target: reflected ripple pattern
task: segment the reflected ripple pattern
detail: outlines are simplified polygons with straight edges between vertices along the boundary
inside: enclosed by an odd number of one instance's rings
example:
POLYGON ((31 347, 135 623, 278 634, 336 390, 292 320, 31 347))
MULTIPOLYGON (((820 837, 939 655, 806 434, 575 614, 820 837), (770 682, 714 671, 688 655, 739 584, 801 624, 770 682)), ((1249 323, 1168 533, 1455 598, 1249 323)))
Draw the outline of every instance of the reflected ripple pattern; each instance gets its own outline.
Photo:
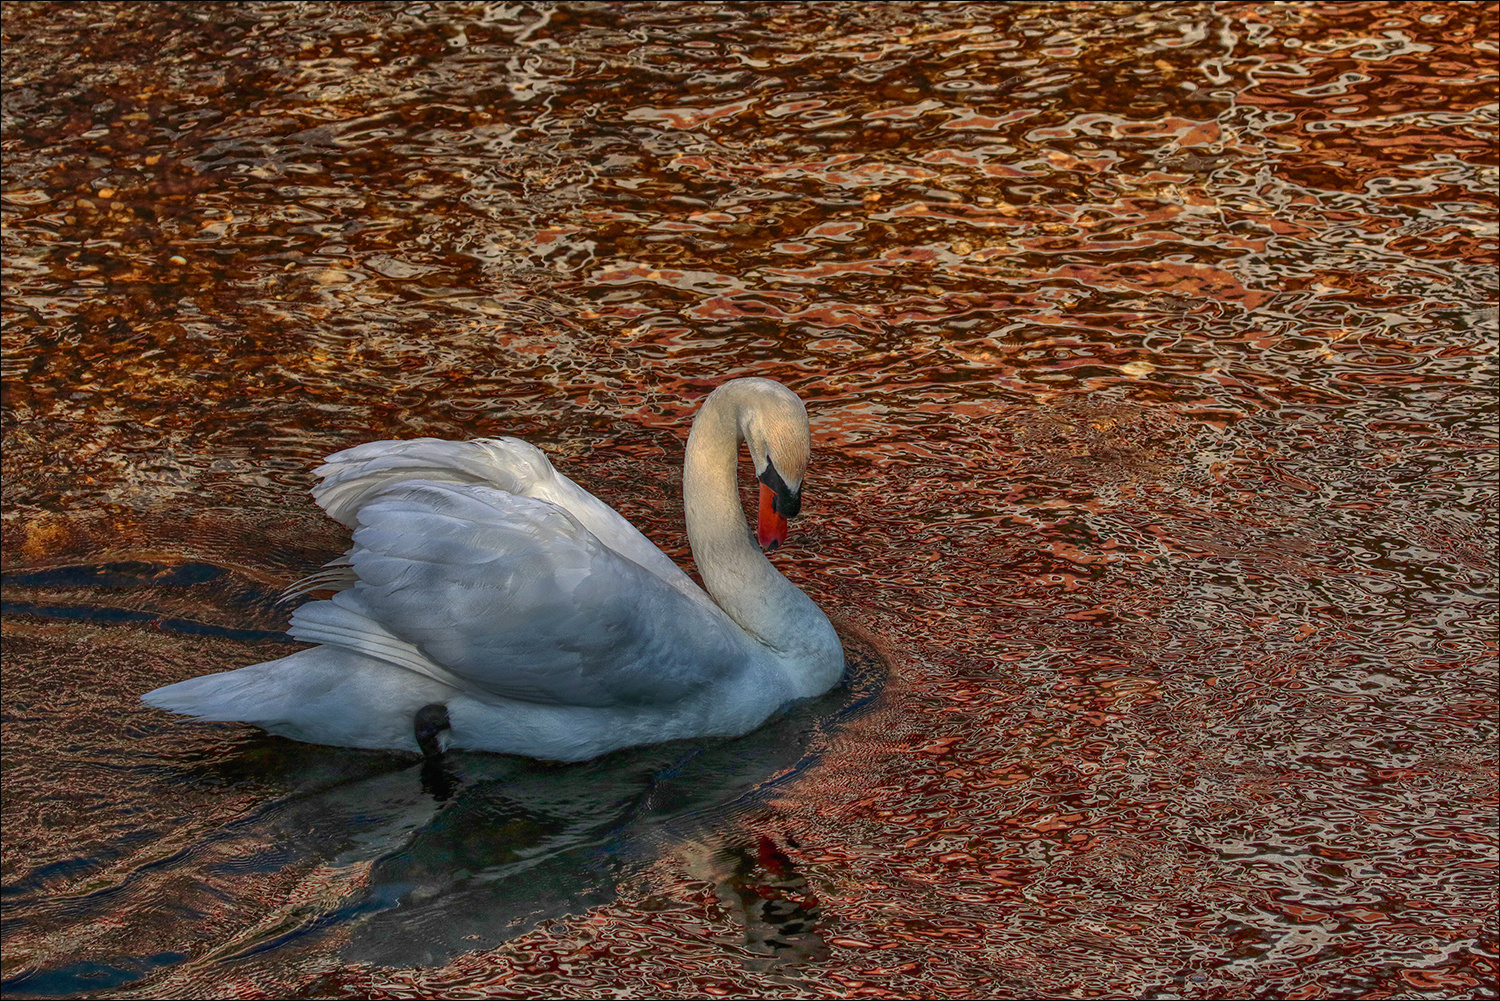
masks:
POLYGON ((13 997, 1494 997, 1497 989, 1496 11, 1476 3, 530 2, 139 4, 5 4, 3 228, 4 990, 13 997), (138 704, 141 691, 287 652, 279 591, 348 544, 307 498, 311 467, 333 450, 380 437, 522 435, 690 567, 675 476, 690 415, 714 385, 741 374, 778 378, 809 403, 815 446, 803 512, 776 563, 838 621, 854 655, 849 685, 743 739, 638 751, 570 767, 461 755, 437 795, 409 759, 298 746, 230 725, 184 725, 138 704))

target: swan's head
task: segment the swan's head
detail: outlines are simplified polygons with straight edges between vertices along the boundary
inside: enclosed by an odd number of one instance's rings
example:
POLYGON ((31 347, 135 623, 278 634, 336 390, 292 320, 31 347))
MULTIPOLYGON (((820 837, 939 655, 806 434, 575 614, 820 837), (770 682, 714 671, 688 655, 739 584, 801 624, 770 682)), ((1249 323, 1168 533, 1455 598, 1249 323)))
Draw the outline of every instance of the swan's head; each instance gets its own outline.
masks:
POLYGON ((785 386, 768 379, 745 378, 733 381, 720 389, 733 389, 738 412, 740 433, 748 448, 761 488, 757 536, 762 548, 775 549, 786 541, 788 518, 796 516, 800 511, 802 483, 808 466, 811 445, 809 421, 802 401, 785 386))

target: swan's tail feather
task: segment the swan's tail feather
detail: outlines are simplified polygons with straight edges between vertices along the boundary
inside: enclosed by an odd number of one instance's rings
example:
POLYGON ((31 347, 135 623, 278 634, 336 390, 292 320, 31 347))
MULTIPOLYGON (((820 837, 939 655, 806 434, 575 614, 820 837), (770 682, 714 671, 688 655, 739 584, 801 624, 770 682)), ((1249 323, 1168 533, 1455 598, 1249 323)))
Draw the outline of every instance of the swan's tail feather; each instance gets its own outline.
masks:
MULTIPOLYGON (((285 690, 278 699, 265 683, 269 672, 263 669, 280 662, 273 661, 236 670, 201 676, 158 688, 141 696, 142 701, 157 708, 210 721, 235 721, 254 722, 278 715, 290 692, 285 690)), ((319 693, 304 685, 297 693, 298 698, 317 697, 319 693)))
POLYGON ((324 646, 231 671, 192 678, 148 692, 141 699, 151 706, 208 721, 244 722, 285 737, 322 744, 375 749, 418 749, 411 721, 423 705, 442 704, 458 693, 448 685, 349 650, 324 646))

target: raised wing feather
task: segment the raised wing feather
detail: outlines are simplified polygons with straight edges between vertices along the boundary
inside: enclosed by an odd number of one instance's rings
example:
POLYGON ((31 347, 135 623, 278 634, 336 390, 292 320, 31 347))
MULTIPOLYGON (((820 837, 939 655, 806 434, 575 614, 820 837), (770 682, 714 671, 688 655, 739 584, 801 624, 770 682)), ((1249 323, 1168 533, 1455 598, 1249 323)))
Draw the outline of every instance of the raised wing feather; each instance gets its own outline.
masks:
MULTIPOLYGON (((663 553, 622 516, 554 468, 541 450, 520 439, 505 437, 456 442, 432 438, 369 442, 331 455, 314 472, 321 480, 311 493, 329 515, 352 529, 357 524, 362 506, 396 482, 417 480, 490 486, 516 495, 546 501, 568 512, 600 542, 640 565, 695 601, 707 600, 700 589, 663 553)), ((336 568, 327 574, 334 584, 342 581, 336 568)))
POLYGON ((543 453, 520 439, 504 438, 457 442, 427 437, 407 440, 372 441, 332 454, 314 472, 320 482, 311 490, 316 501, 330 516, 350 528, 356 527, 358 511, 367 500, 395 481, 411 480, 484 484, 524 496, 554 475, 553 469, 543 453))
POLYGON ((418 481, 395 483, 367 497, 358 509, 358 524, 349 556, 359 582, 333 599, 346 611, 369 618, 462 682, 470 692, 535 702, 594 706, 672 703, 745 667, 748 654, 736 628, 712 602, 697 601, 602 542, 571 513, 554 503, 481 485, 418 481))

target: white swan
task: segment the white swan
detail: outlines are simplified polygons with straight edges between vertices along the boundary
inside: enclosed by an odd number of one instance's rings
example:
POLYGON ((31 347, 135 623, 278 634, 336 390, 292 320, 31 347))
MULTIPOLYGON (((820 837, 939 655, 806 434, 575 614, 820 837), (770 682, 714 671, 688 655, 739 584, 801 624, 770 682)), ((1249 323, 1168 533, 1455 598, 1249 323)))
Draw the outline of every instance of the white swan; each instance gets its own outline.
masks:
POLYGON ((772 380, 742 377, 710 393, 692 424, 685 455, 683 489, 688 537, 708 594, 621 516, 554 469, 538 449, 514 437, 454 443, 431 438, 367 443, 332 455, 317 470, 316 502, 353 531, 353 546, 335 566, 307 580, 310 587, 342 588, 330 599, 305 603, 293 613, 289 635, 318 645, 280 659, 164 686, 142 696, 152 706, 208 720, 241 720, 295 740, 361 748, 436 751, 439 729, 449 746, 560 760, 584 760, 618 748, 686 737, 744 734, 791 700, 820 694, 836 684, 844 669, 843 649, 828 619, 809 598, 777 572, 749 536, 736 488, 739 442, 747 443, 761 487, 758 536, 771 549, 785 539, 786 517, 796 515, 811 444, 806 411, 796 395, 772 380))

